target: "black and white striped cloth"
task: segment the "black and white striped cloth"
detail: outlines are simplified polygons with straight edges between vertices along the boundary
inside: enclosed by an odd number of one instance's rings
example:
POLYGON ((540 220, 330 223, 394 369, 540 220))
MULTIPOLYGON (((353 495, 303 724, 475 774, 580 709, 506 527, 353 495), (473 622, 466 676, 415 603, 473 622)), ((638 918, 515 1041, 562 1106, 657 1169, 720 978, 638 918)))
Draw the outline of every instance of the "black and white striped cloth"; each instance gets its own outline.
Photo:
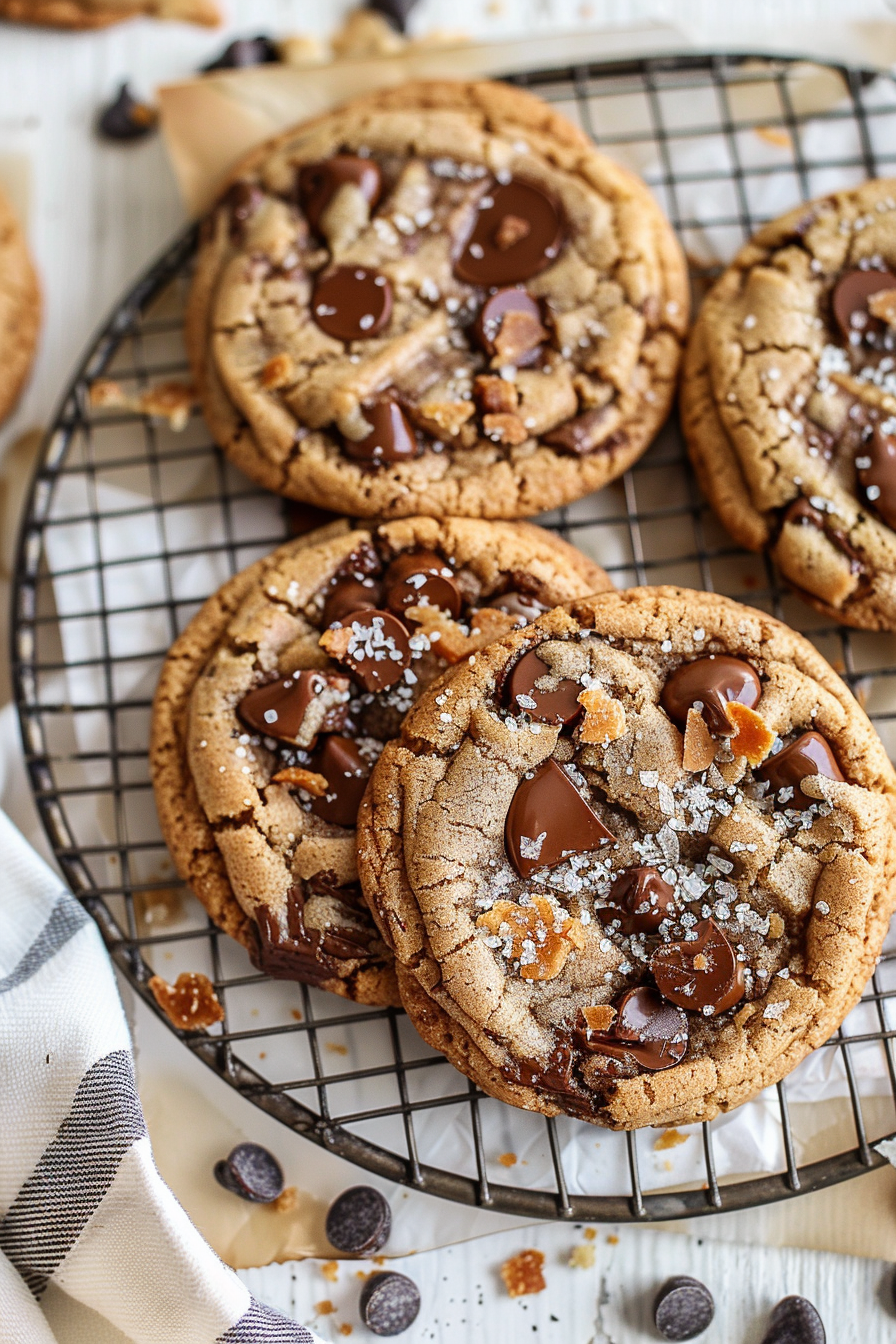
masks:
POLYGON ((171 1344, 320 1344, 313 1333, 258 1302, 204 1241, 157 1172, 137 1091, 130 1038, 112 968, 92 920, 0 812, 0 1201, 0 1344, 171 1344))

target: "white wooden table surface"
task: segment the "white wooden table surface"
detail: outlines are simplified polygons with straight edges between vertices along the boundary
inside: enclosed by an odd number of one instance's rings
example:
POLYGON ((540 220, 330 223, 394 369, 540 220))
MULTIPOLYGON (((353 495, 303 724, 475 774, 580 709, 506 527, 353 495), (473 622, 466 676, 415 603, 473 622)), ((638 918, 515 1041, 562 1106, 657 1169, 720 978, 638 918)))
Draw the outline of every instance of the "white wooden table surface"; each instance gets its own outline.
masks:
MULTIPOLYGON (((888 1170, 783 1206, 703 1221, 690 1238, 651 1229, 598 1229, 593 1269, 568 1268, 569 1251, 584 1235, 568 1226, 519 1227, 513 1220, 449 1205, 438 1205, 438 1226, 445 1241, 486 1237, 414 1257, 408 1268, 423 1289, 426 1307, 408 1342, 445 1340, 459 1328, 472 1340, 514 1341, 529 1337, 579 1344, 652 1339, 644 1307, 656 1284, 670 1273, 693 1273, 712 1285, 720 1312, 706 1339, 758 1344, 766 1310, 785 1292, 804 1292, 823 1309, 831 1344, 854 1340, 869 1344, 896 1338, 896 1318, 882 1306, 896 1249, 896 1173, 888 1170), (503 1258, 528 1244, 546 1251, 547 1292, 512 1303, 501 1291, 496 1271, 503 1258), (854 1252, 853 1257, 794 1247, 837 1248, 854 1252)), ((84 343, 121 291, 183 222, 183 209, 158 136, 134 145, 101 144, 90 132, 97 107, 126 76, 147 95, 157 84, 185 77, 222 47, 228 33, 328 31, 348 7, 347 0, 222 0, 230 19, 224 33, 139 22, 97 34, 73 35, 0 26, 0 179, 24 215, 45 289, 46 317, 38 368, 18 411, 0 433, 0 594, 6 604, 16 514, 36 442, 25 433, 44 425, 84 343)), ((896 61, 896 17, 884 0, 757 0, 736 10, 725 0, 421 0, 414 22, 419 30, 437 26, 496 37, 605 25, 617 31, 633 25, 635 46, 674 40, 719 48, 776 47, 881 64, 896 61)), ((195 1160, 194 1135, 250 1135, 274 1146, 289 1172, 322 1203, 359 1177, 356 1169, 311 1147, 250 1107, 190 1056, 139 1004, 135 1013, 142 1092, 162 1168, 177 1193, 179 1172, 195 1160), (177 1087, 178 1118, 172 1138, 170 1096, 177 1087)), ((322 1277, 319 1264, 310 1262, 247 1272, 255 1293, 313 1323, 324 1338, 343 1339, 338 1326, 352 1324, 355 1338, 369 1338, 354 1313, 358 1283, 355 1266, 343 1267, 335 1284, 322 1277), (314 1304, 328 1298, 337 1310, 315 1318, 314 1304)), ((6 653, 0 644, 0 802, 38 846, 43 841, 28 794, 8 687, 6 653)), ((429 1199, 392 1188, 393 1205, 399 1218, 403 1201, 429 1199)))

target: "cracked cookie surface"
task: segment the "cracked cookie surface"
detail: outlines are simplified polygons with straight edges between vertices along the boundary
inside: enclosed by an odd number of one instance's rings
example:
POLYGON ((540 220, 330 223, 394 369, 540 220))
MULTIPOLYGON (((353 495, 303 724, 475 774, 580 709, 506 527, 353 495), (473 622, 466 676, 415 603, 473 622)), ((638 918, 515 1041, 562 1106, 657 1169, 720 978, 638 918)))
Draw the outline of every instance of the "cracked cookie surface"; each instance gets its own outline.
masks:
POLYGON ((831 1034, 857 1000, 874 966, 896 897, 896 776, 872 727, 844 684, 805 639, 763 614, 719 596, 672 588, 643 588, 576 601, 495 642, 417 704, 378 761, 359 819, 359 865, 364 891, 385 940, 394 950, 402 1000, 423 1037, 489 1093, 524 1108, 572 1115, 613 1128, 697 1122, 738 1105, 782 1077, 831 1034))
POLYGON ((687 281, 682 255, 670 227, 643 182, 598 153, 584 135, 538 98, 505 85, 433 82, 375 93, 288 132, 247 158, 205 223, 187 317, 187 342, 207 420, 218 442, 239 467, 270 490, 362 516, 448 515, 514 517, 530 515, 582 496, 619 475, 644 451, 670 410, 687 318, 687 281))
POLYGON ((36 349, 41 319, 41 299, 38 281, 21 228, 6 198, 0 192, 0 423, 11 412, 30 370, 36 349))
POLYGON ((355 816, 372 764, 423 688, 487 642, 562 600, 611 587, 605 572, 560 538, 528 524, 417 518, 369 528, 338 521, 288 543, 231 580, 212 596, 175 643, 164 665, 154 703, 151 755, 154 788, 162 830, 179 870, 218 925, 248 948, 255 965, 273 976, 311 983, 366 1003, 398 1003, 391 951, 382 943, 361 896, 356 870, 355 816))
POLYGON ((682 421, 699 482, 730 532, 743 546, 771 553, 785 579, 817 609, 844 623, 870 629, 896 630, 896 263, 896 180, 876 180, 801 206, 763 228, 739 254, 705 299, 688 344, 681 395, 682 421))

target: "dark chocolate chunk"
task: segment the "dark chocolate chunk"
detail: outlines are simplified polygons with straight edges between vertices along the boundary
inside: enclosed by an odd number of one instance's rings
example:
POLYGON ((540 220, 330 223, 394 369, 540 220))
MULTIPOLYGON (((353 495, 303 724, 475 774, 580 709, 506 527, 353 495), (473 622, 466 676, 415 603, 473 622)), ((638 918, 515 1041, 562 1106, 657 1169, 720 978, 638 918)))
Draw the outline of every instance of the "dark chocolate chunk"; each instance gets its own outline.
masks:
POLYGON ((315 164, 306 165, 299 170, 298 191, 300 203, 311 228, 318 232, 321 217, 337 192, 346 183, 354 184, 372 209, 379 199, 382 187, 381 173, 378 164, 373 159, 347 154, 341 154, 315 164))
POLYGON ((261 905, 256 908, 256 922, 251 927, 250 959, 255 967, 270 977, 319 985, 344 976, 343 961, 371 960, 370 947, 378 939, 371 917, 362 902, 357 884, 340 887, 332 870, 327 870, 295 884, 286 895, 286 928, 267 906, 261 905), (305 920, 305 907, 323 897, 327 903, 324 919, 316 918, 308 925, 305 920))
POLYGON ((390 563, 384 578, 385 605, 399 616, 410 606, 425 605, 435 607, 447 612, 453 619, 459 616, 463 606, 463 599, 451 566, 437 554, 429 551, 402 552, 390 563))
POLYGON ((361 1255, 373 1255, 385 1245, 391 1230, 391 1210, 388 1202, 382 1194, 374 1188, 361 1185, 347 1189, 337 1197, 328 1210, 325 1228, 327 1238, 333 1247, 344 1254, 361 1255))
POLYGON ((476 340, 489 357, 503 365, 524 367, 537 359, 542 343, 548 339, 548 333, 542 322, 542 313, 539 303, 522 288, 510 287, 497 290, 485 300, 473 328, 476 340))
POLYGON ((368 1278, 361 1292, 359 1306, 361 1316, 368 1328, 377 1336, 395 1336, 409 1328, 419 1314, 421 1302, 419 1290, 414 1282, 405 1275, 395 1272, 377 1273, 368 1278))
POLYGON ((541 436, 545 444, 576 456, 586 455, 600 448, 607 449, 621 443, 622 439, 612 435, 609 440, 606 435, 605 427, 609 418, 613 413, 612 405, 610 406, 590 409, 560 425, 556 428, 541 436))
POLYGON ((622 932, 626 934, 655 932, 664 919, 674 916, 677 910, 674 887, 665 881, 654 866, 643 866, 626 869, 618 875, 611 886, 608 898, 612 904, 597 911, 604 924, 619 920, 622 932))
POLYGON ((454 265, 455 274, 466 283, 491 287, 514 285, 535 276, 553 262, 559 253, 563 236, 563 221, 559 202, 538 187, 517 178, 505 184, 497 184, 480 200, 473 224, 454 265))
POLYGON ((269 1203, 278 1198, 284 1188, 283 1172, 275 1157, 265 1148, 255 1143, 247 1142, 238 1145, 233 1149, 224 1163, 218 1162, 215 1167, 215 1177, 231 1192, 250 1202, 269 1203))
POLYGON ((835 320, 845 341, 854 345, 868 337, 880 334, 884 329, 885 324, 870 314, 867 304, 870 296, 881 291, 896 288, 896 275, 889 271, 869 269, 854 269, 841 276, 834 289, 832 299, 832 309, 835 320))
POLYGON ((884 432, 881 424, 876 424, 870 440, 862 446, 862 452, 857 460, 857 474, 865 493, 866 499, 880 517, 889 527, 896 529, 896 434, 884 432), (858 464, 868 458, 868 466, 858 464))
POLYGON ((325 600, 322 615, 322 626, 327 628, 336 623, 349 614, 378 608, 381 597, 381 584, 373 578, 360 579, 347 575, 338 579, 329 591, 325 600))
POLYGON ((829 515, 817 509, 803 496, 798 496, 788 507, 783 515, 782 523, 800 526, 810 526, 822 531, 834 547, 842 552, 850 561, 851 568, 854 573, 862 572, 864 565, 860 552, 852 546, 848 534, 833 521, 829 515))
POLYGON ((293 500, 283 499, 281 503, 289 537, 295 537, 303 535, 336 520, 338 515, 332 512, 313 505, 293 500))
POLYGON ((366 787, 371 768, 370 764, 362 754, 353 739, 335 734, 327 734, 312 757, 311 769, 325 777, 328 787, 325 795, 311 798, 310 810, 323 820, 342 827, 351 828, 355 826, 358 812, 366 787))
POLYGON ((505 822, 505 848, 509 861, 525 881, 533 872, 558 865, 569 855, 591 852, 616 839, 577 790, 569 776, 555 760, 549 758, 530 775, 520 781, 510 805, 505 822))
POLYGON ((269 36, 258 35, 252 38, 239 38, 230 43, 218 57, 201 68, 202 72, 250 67, 262 64, 279 62, 280 58, 276 43, 269 36))
POLYGON ((121 85, 115 99, 101 111, 97 123, 97 130, 104 137, 112 140, 127 141, 142 138, 152 131, 157 124, 158 114, 155 108, 134 98, 126 82, 121 85))
POLYGON ((548 1056, 529 1059, 518 1059, 501 1066, 502 1075, 515 1082, 571 1097, 581 1096, 581 1090, 573 1076, 574 1055, 571 1045, 562 1043, 557 1044, 548 1056))
POLYGON ((418 0, 368 0, 366 7, 388 19, 397 30, 403 32, 405 31, 407 19, 418 0))
POLYGON ((555 689, 540 689, 537 684, 541 680, 554 677, 550 668, 539 656, 536 648, 525 653, 511 669, 504 683, 504 699, 509 709, 515 713, 524 712, 537 721, 567 726, 573 724, 584 711, 578 699, 583 687, 576 681, 566 678, 559 679, 555 689))
POLYGON ((708 1288, 698 1280, 688 1276, 676 1276, 666 1281, 657 1294, 654 1305, 654 1319, 658 1333, 665 1339, 676 1341, 690 1340, 704 1332, 712 1321, 714 1314, 714 1299, 708 1288))
POLYGON ((730 736, 736 731, 726 712, 726 705, 733 700, 753 709, 761 697, 761 683, 758 675, 751 665, 743 660, 725 655, 711 655, 682 665, 670 675, 661 693, 661 704, 671 719, 682 728, 686 726, 688 711, 699 704, 703 718, 712 733, 721 736, 730 736))
POLYGON ((826 1332, 820 1316, 813 1304, 803 1297, 794 1295, 782 1299, 773 1310, 762 1344, 826 1344, 826 1332))
POLYGON ((256 212, 264 200, 264 191, 255 183, 242 179, 234 183, 224 195, 221 202, 230 212, 230 233, 233 238, 240 238, 248 221, 256 212))
POLYGON ((372 465, 389 464, 410 460, 420 456, 422 450, 419 444, 413 427, 398 402, 393 397, 383 397, 371 405, 362 407, 364 417, 372 426, 372 431, 361 440, 352 440, 342 436, 343 451, 353 460, 372 465))
POLYGON ((523 624, 528 624, 535 620, 541 614, 548 609, 545 605, 532 595, 512 590, 489 600, 485 605, 503 611, 515 617, 523 624))
POLYGON ((359 266, 339 266, 325 274, 317 281, 312 296, 311 307, 314 320, 323 331, 338 340, 349 342, 375 336, 389 323, 392 310, 392 290, 387 277, 375 270, 359 266))
POLYGON ((337 732, 345 725, 350 686, 349 677, 318 670, 302 670, 255 688, 246 695, 237 707, 238 715, 248 728, 278 740, 309 747, 319 732, 337 732), (314 703, 325 697, 326 708, 314 703))
POLYGON ((660 1071, 678 1064, 686 1055, 689 1035, 687 1019, 682 1009, 666 1001, 657 990, 650 986, 643 985, 625 992, 616 1005, 616 1017, 609 1030, 599 1031, 581 1025, 576 1033, 582 1046, 591 1053, 608 1056, 627 1064, 632 1061, 640 1068, 653 1072, 660 1071))
POLYGON ((754 772, 757 778, 770 784, 771 792, 775 794, 787 787, 792 788, 792 797, 783 801, 785 808, 803 810, 820 800, 811 797, 802 790, 801 781, 808 777, 819 775, 837 781, 844 781, 844 777, 830 747, 825 738, 814 730, 802 735, 758 766, 754 772))
POLYGON ((358 683, 368 692, 382 691, 402 680, 404 671, 411 663, 410 632, 403 622, 390 612, 381 610, 364 610, 350 613, 340 619, 338 626, 352 633, 346 641, 344 652, 330 652, 332 656, 350 671, 358 683))
POLYGON ((660 992, 666 999, 686 1009, 708 1016, 714 1016, 729 1009, 743 998, 745 991, 744 971, 733 946, 713 918, 696 923, 690 931, 695 937, 685 941, 669 943, 658 948, 651 957, 650 968, 660 992))

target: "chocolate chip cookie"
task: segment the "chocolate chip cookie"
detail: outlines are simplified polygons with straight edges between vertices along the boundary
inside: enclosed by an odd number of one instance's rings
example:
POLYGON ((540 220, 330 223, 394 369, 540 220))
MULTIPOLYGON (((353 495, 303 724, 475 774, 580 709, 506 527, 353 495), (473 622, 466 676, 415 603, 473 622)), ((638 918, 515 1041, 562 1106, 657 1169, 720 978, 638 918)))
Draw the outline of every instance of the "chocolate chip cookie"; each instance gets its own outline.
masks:
POLYGON ((880 180, 803 205, 762 229, 726 271, 705 300, 688 346, 681 400, 683 424, 700 483, 728 529, 743 546, 769 551, 785 579, 818 610, 846 624, 873 629, 896 630, 896 180, 880 180))
POLYGON ((509 518, 530 515, 580 497, 616 477, 643 453, 667 414, 673 394, 688 306, 685 266, 673 232, 643 183, 599 153, 579 130, 533 95, 498 83, 417 83, 370 95, 283 134, 244 161, 205 222, 187 319, 187 341, 208 424, 226 453, 246 474, 278 493, 363 516, 454 515, 509 518))
POLYGON ((524 624, 558 602, 611 587, 604 572, 561 539, 528 524, 415 518, 370 529, 341 520, 288 543, 237 576, 211 597, 170 650, 155 696, 151 752, 153 779, 162 829, 180 872, 220 927, 244 944, 257 968, 273 976, 314 984, 366 1003, 398 1003, 391 952, 378 935, 360 893, 355 858, 355 820, 373 763, 423 688, 500 635, 524 624))
POLYGON ((5 196, 0 191, 0 423, 9 414, 18 398, 31 367, 36 349, 41 317, 41 296, 37 278, 22 230, 5 196))
POLYGON ((22 23, 81 30, 100 28, 142 15, 168 20, 179 20, 215 27, 221 20, 220 10, 213 0, 0 0, 0 19, 22 23))
POLYGON ((700 1121, 737 1105, 779 1079, 832 1033, 858 998, 874 965, 896 897, 896 777, 872 726, 844 684, 805 639, 763 614, 719 596, 667 587, 609 593, 571 603, 504 637, 458 669, 449 683, 423 696, 379 758, 359 819, 359 869, 368 903, 395 958, 402 1000, 421 1034, 486 1091, 516 1105, 550 1114, 565 1112, 614 1129, 700 1121))

